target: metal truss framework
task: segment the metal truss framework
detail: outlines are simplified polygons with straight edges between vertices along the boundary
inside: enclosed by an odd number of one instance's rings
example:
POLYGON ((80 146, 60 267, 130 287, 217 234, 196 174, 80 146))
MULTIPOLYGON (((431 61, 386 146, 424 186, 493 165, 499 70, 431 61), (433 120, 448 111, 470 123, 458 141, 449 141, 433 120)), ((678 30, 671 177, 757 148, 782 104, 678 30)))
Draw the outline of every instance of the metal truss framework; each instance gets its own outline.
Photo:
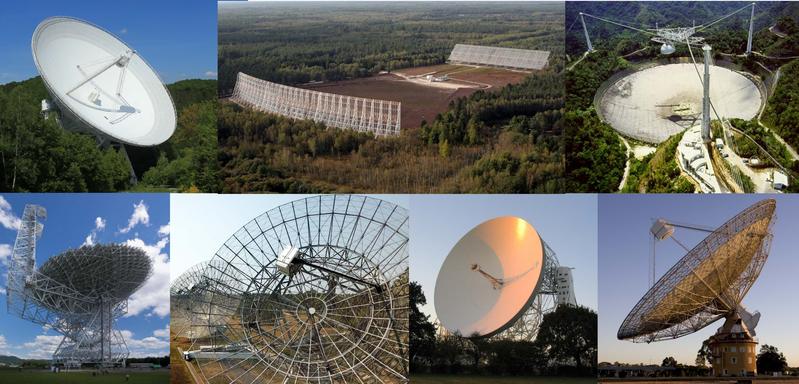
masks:
POLYGON ((371 132, 379 136, 399 135, 401 125, 401 102, 371 99, 326 93, 278 84, 259 79, 239 72, 231 99, 239 104, 262 111, 297 119, 309 119, 336 128, 351 129, 361 132, 371 132))
POLYGON ((657 282, 636 305, 623 322, 618 332, 618 338, 638 342, 649 342, 677 338, 697 331, 717 320, 739 311, 742 300, 758 276, 768 256, 772 238, 772 226, 776 205, 774 200, 769 199, 756 203, 722 225, 692 249, 657 282))
POLYGON ((451 53, 448 59, 449 63, 459 64, 483 65, 504 68, 528 70, 538 70, 543 69, 547 65, 550 52, 546 51, 496 47, 482 46, 462 44, 456 44, 451 53))
MULTIPOLYGON (((211 263, 219 263, 219 260, 215 259, 196 264, 180 275, 172 284, 170 288, 170 305, 171 327, 176 338, 181 337, 191 338, 200 336, 192 332, 192 324, 199 321, 194 314, 207 312, 207 308, 195 308, 194 305, 203 302, 202 295, 207 292, 212 282, 205 273, 211 263)), ((220 269, 219 265, 213 269, 220 269)))
POLYGON ((123 363, 130 353, 119 330, 114 329, 115 320, 127 313, 127 297, 138 289, 151 273, 151 259, 141 250, 123 245, 92 245, 70 250, 51 258, 39 269, 35 270, 35 243, 43 228, 37 219, 46 217, 46 211, 40 206, 26 205, 15 245, 9 270, 7 303, 9 312, 34 323, 48 326, 65 336, 53 355, 53 363, 74 366, 87 363, 109 366, 123 363))
POLYGON ((504 331, 491 338, 498 339, 533 341, 535 340, 544 316, 548 313, 554 312, 557 307, 557 294, 558 288, 557 284, 559 263, 557 256, 553 250, 544 242, 544 263, 541 274, 541 281, 539 290, 532 301, 530 306, 514 324, 504 331))
POLYGON ((321 383, 342 382, 375 383, 408 381, 408 211, 384 200, 354 195, 326 195, 297 200, 268 211, 248 223, 227 240, 204 269, 202 278, 192 277, 188 280, 208 282, 196 286, 191 295, 193 350, 185 353, 208 383, 302 382, 321 383), (293 259, 285 258, 287 254, 296 255, 293 259))

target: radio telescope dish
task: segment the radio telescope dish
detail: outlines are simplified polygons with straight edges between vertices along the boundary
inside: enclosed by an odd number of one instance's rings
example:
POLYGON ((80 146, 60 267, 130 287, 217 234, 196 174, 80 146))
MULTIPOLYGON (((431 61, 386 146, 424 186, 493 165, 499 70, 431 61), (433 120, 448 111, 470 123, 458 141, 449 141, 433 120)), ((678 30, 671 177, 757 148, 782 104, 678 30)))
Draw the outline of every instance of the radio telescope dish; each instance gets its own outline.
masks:
POLYGON ((184 352, 184 358, 196 366, 206 382, 246 383, 261 382, 356 382, 363 383, 408 381, 408 213, 405 209, 385 201, 368 197, 347 195, 325 195, 296 200, 268 211, 249 222, 226 241, 203 271, 201 291, 192 295, 192 350, 184 352))
MULTIPOLYGON (((658 280, 635 306, 622 323, 617 335, 619 339, 637 342, 649 342, 676 338, 696 332, 721 318, 746 321, 750 329, 746 331, 753 336, 759 314, 751 315, 742 308, 741 301, 756 280, 768 256, 772 237, 771 229, 776 207, 776 201, 768 198, 747 208, 714 231, 692 249, 658 280)), ((665 228, 659 220, 652 228, 665 228)))
POLYGON ((208 288, 211 283, 205 273, 211 261, 204 261, 193 266, 183 273, 171 284, 170 291, 170 304, 171 308, 170 313, 170 328, 174 331, 175 337, 191 337, 193 317, 195 313, 199 313, 207 312, 207 308, 195 308, 194 305, 204 301, 195 299, 195 296, 205 294, 208 290, 208 288))
POLYGON ((35 269, 35 247, 37 238, 41 235, 43 226, 37 221, 46 215, 44 208, 33 205, 26 205, 12 255, 8 273, 7 294, 8 311, 26 320, 49 327, 65 336, 53 355, 53 363, 68 366, 79 366, 86 363, 108 366, 123 364, 129 353, 121 332, 114 327, 115 320, 127 313, 127 298, 137 290, 151 274, 152 261, 142 250, 128 246, 116 244, 83 246, 76 249, 71 249, 49 259, 39 269, 35 269))
POLYGON ((492 336, 531 340, 535 338, 544 313, 554 310, 557 304, 554 297, 557 293, 556 282, 559 261, 529 222, 517 217, 507 216, 489 220, 473 228, 456 243, 442 265, 437 278, 434 295, 435 308, 438 319, 449 332, 468 337, 488 337, 492 336))
POLYGON ((154 146, 162 143, 171 137, 176 127, 176 114, 173 102, 167 90, 155 72, 138 53, 112 34, 88 22, 68 17, 53 17, 44 20, 37 27, 32 37, 32 51, 35 64, 49 93, 60 110, 65 128, 91 133, 100 138, 137 146, 154 146))

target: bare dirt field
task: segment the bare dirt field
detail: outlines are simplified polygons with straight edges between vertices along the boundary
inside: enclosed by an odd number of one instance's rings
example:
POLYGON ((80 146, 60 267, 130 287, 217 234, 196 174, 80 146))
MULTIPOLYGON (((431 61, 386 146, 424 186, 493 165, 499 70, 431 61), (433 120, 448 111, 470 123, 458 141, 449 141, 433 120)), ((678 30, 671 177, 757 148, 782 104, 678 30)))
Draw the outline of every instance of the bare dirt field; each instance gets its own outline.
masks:
POLYGON ((419 127, 422 120, 432 121, 436 115, 447 110, 449 104, 452 100, 470 95, 481 89, 498 89, 506 85, 521 82, 529 73, 490 68, 481 68, 453 65, 439 65, 407 69, 390 74, 385 74, 367 78, 316 84, 307 84, 300 87, 317 91, 352 96, 402 102, 401 129, 419 127), (439 76, 447 73, 453 81, 438 83, 432 83, 417 77, 427 74, 435 74, 439 76))

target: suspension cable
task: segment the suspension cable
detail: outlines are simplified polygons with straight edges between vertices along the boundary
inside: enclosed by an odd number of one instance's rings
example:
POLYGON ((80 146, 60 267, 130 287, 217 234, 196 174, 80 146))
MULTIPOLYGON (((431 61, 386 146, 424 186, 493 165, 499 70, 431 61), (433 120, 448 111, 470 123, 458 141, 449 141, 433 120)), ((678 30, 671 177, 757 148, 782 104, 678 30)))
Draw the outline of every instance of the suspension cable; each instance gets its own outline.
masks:
POLYGON ((565 35, 566 34, 568 34, 572 28, 576 23, 579 19, 579 15, 577 16, 573 22, 566 31, 565 35))
POLYGON ((696 27, 696 31, 700 31, 709 27, 730 17, 747 8, 751 6, 755 6, 752 4, 748 4, 743 7, 733 12, 714 21, 706 25, 702 25, 698 27, 696 27))
POLYGON ((652 35, 656 35, 654 32, 634 27, 624 24, 593 15, 587 13, 583 13, 583 15, 602 21, 609 23, 626 28, 638 31, 647 34, 652 35))

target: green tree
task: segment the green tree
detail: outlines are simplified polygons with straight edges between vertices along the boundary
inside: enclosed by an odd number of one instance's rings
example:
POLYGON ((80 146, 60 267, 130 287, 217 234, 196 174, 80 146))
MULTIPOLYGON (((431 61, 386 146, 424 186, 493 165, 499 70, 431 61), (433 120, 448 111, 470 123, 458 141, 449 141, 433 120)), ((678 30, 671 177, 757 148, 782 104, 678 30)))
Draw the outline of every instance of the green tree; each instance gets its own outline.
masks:
POLYGON ((435 327, 429 320, 429 316, 423 313, 419 308, 427 303, 422 287, 416 282, 410 282, 409 286, 410 292, 410 301, 411 311, 409 317, 409 340, 410 344, 409 351, 409 355, 412 371, 416 366, 416 361, 420 359, 424 360, 428 360, 432 358, 435 347, 435 327))
POLYGON ((596 367, 597 340, 597 314, 588 308, 580 306, 559 306, 555 311, 544 315, 536 341, 543 347, 550 359, 563 362, 573 360, 578 368, 585 366, 596 367))
POLYGON ((787 367, 787 361, 783 353, 779 352, 777 347, 766 344, 762 345, 758 354, 757 355, 756 364, 758 373, 764 374, 779 373, 784 372, 787 367))
POLYGON ((665 358, 664 358, 661 365, 663 367, 672 367, 676 368, 678 364, 675 358, 674 358, 670 356, 665 358))

